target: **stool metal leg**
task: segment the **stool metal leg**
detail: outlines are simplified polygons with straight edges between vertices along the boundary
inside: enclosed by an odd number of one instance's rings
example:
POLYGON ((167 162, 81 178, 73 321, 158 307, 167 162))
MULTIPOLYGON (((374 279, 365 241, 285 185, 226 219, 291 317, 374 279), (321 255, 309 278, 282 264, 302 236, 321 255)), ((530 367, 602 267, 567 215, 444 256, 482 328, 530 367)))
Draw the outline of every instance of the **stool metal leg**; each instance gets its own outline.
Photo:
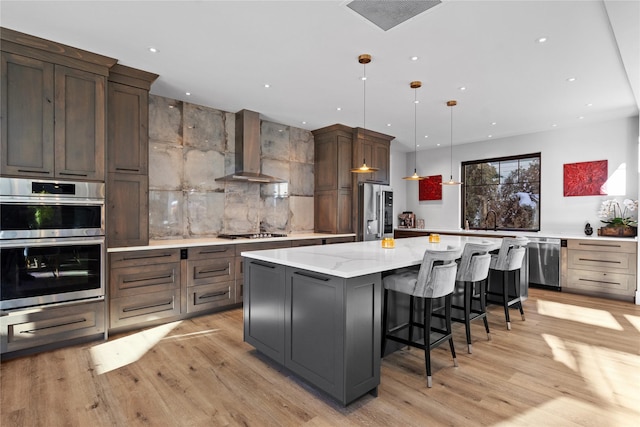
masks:
POLYGON ((452 332, 451 311, 451 303, 452 295, 450 294, 445 297, 445 312, 446 326, 445 324, 447 334, 450 336, 449 341, 452 356, 455 367, 458 367, 458 363, 456 357, 455 349, 454 344, 452 332))
POLYGON ((424 318, 424 322, 423 335, 425 351, 425 361, 427 377, 427 387, 430 388, 432 387, 432 378, 431 371, 430 350, 431 321, 432 305, 432 301, 429 297, 425 299, 424 318))
POLYGON ((486 286, 488 279, 486 279, 479 282, 480 292, 480 305, 481 311, 485 314, 483 318, 485 329, 487 334, 487 338, 490 342, 491 338, 490 331, 487 317, 486 312, 486 286))
POLYGON ((409 318, 409 333, 408 338, 410 342, 413 342, 413 324, 415 323, 414 316, 414 308, 415 300, 413 295, 410 296, 409 318))
POLYGON ((468 353, 471 354, 472 352, 471 329, 470 321, 471 313, 471 296, 473 289, 473 282, 464 282, 464 317, 466 332, 466 336, 468 347, 468 353))
POLYGON ((507 327, 508 330, 511 330, 511 325, 509 312, 508 289, 508 271, 503 271, 503 302, 504 308, 507 327))

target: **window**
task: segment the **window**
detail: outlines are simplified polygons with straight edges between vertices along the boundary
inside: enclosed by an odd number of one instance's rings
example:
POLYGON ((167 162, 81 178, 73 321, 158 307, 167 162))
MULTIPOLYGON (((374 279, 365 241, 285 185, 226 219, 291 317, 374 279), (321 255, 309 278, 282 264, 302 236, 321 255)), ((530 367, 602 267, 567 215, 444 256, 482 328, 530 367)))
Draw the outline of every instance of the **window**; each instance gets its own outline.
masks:
POLYGON ((540 231, 540 167, 541 153, 535 153, 526 155, 462 162, 463 201, 462 206, 463 225, 467 220, 471 229, 487 229, 540 231))

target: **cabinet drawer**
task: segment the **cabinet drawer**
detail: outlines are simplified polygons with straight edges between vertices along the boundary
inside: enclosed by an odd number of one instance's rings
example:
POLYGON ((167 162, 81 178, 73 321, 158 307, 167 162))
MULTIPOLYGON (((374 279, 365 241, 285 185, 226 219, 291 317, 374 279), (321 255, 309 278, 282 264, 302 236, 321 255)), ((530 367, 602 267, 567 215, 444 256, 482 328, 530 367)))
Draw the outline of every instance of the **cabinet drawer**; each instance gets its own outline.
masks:
POLYGON ((568 253, 568 268, 601 271, 615 272, 629 274, 635 274, 636 270, 636 259, 635 254, 620 252, 600 252, 580 250, 570 250, 568 253))
POLYGON ((139 323, 180 315, 180 289, 171 290, 111 299, 110 304, 110 327, 114 328, 134 325, 139 323))
POLYGON ((187 288, 187 312, 190 313, 229 305, 235 303, 235 290, 234 281, 211 284, 209 285, 193 286, 187 288))
POLYGON ((583 240, 569 239, 567 242, 567 246, 569 250, 574 250, 572 249, 591 251, 604 252, 623 252, 635 254, 637 251, 637 243, 634 241, 624 242, 626 241, 612 241, 590 240, 583 240))
POLYGON ((306 246, 319 245, 323 244, 322 239, 301 239, 299 240, 295 240, 291 241, 291 247, 297 247, 306 246))
POLYGON ((235 275, 235 265, 234 261, 235 257, 221 258, 194 260, 189 260, 187 263, 188 274, 187 281, 187 286, 201 285, 224 282, 233 280, 235 275))
POLYGON ((104 333, 105 329, 105 301, 85 303, 71 306, 45 308, 39 311, 16 312, 0 318, 1 344, 0 348, 2 353, 10 352, 47 344, 52 344, 72 339, 104 333))
POLYGON ((180 262, 180 249, 167 249, 165 250, 151 250, 133 251, 110 253, 110 268, 115 268, 136 266, 156 264, 175 262, 180 262))
POLYGON ((563 288, 582 290, 594 293, 622 295, 633 295, 636 287, 636 276, 627 274, 594 271, 569 269, 569 271, 567 283, 563 284, 563 288))
POLYGON ((342 237, 338 237, 326 238, 325 240, 325 244, 331 244, 344 243, 355 242, 355 236, 344 236, 342 237))
POLYGON ((180 281, 180 264, 177 262, 158 265, 149 265, 138 267, 131 267, 111 269, 109 281, 110 281, 111 298, 115 298, 144 293, 155 292, 174 289, 179 287, 180 281))
POLYGON ((283 241, 276 241, 253 243, 237 244, 235 249, 236 249, 235 256, 240 256, 243 251, 251 251, 273 249, 286 248, 291 247, 291 241, 287 240, 283 241))
POLYGON ((188 248, 188 259, 191 260, 207 259, 235 256, 235 249, 233 245, 211 245, 213 246, 196 247, 188 248))

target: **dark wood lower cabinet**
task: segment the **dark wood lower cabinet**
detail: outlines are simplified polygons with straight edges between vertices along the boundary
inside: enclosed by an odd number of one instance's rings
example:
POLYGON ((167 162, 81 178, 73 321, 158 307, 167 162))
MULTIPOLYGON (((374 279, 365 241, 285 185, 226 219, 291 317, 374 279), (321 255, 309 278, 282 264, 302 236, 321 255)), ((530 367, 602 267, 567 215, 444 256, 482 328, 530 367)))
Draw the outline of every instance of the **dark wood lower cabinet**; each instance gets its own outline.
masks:
POLYGON ((87 302, 26 310, 10 313, 0 317, 0 353, 5 354, 42 346, 45 350, 49 346, 58 347, 73 340, 93 336, 104 337, 105 329, 105 300, 87 302))
POLYGON ((380 347, 381 279, 379 273, 347 279, 245 258, 244 338, 258 350, 345 405, 369 392, 376 392, 380 379, 380 347))

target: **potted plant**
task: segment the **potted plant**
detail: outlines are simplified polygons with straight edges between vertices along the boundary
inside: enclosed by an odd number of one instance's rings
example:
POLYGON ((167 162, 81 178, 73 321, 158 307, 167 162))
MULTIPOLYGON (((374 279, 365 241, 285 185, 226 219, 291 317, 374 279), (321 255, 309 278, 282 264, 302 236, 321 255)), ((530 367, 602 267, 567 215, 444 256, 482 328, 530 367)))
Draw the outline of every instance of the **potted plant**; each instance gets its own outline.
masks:
POLYGON ((598 235, 604 236, 625 237, 633 237, 637 235, 637 219, 633 218, 631 212, 636 211, 638 207, 638 200, 624 199, 622 203, 623 209, 616 199, 603 201, 598 215, 601 219, 601 223, 607 224, 598 230, 598 235))

